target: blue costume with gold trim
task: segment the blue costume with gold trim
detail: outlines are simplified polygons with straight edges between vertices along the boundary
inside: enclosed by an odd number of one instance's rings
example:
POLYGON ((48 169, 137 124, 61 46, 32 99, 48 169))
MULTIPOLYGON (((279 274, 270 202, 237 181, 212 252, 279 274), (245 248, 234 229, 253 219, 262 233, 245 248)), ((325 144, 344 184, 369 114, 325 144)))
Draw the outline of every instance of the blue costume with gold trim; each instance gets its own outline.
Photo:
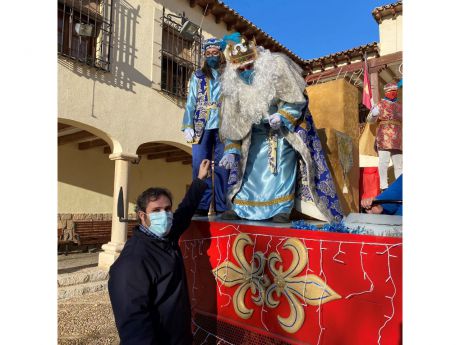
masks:
POLYGON ((335 223, 342 219, 342 213, 331 172, 327 165, 324 152, 308 108, 308 98, 305 92, 305 82, 301 76, 299 67, 285 55, 258 49, 253 68, 254 74, 252 83, 247 85, 240 80, 234 69, 227 67, 223 76, 223 115, 221 129, 222 136, 226 138, 225 154, 235 154, 237 163, 230 169, 228 200, 233 210, 239 217, 252 220, 269 219, 281 213, 290 213, 294 207, 300 212, 314 218, 335 223), (274 115, 280 117, 281 127, 277 130, 267 122, 274 115))
MULTIPOLYGON (((192 170, 193 180, 197 177, 200 164, 203 159, 207 159, 211 160, 214 152, 214 160, 218 161, 222 158, 224 146, 219 137, 221 89, 220 82, 220 73, 215 69, 211 69, 213 75, 213 79, 207 78, 201 70, 195 71, 189 81, 189 90, 183 119, 182 130, 188 127, 194 129, 195 135, 192 147, 192 170)), ((215 210, 221 212, 226 210, 226 204, 227 182, 229 174, 227 170, 216 165, 214 169, 215 177, 215 210)), ((211 202, 212 192, 212 179, 207 177, 206 181, 208 188, 204 194, 198 209, 204 210, 208 210, 211 202)))

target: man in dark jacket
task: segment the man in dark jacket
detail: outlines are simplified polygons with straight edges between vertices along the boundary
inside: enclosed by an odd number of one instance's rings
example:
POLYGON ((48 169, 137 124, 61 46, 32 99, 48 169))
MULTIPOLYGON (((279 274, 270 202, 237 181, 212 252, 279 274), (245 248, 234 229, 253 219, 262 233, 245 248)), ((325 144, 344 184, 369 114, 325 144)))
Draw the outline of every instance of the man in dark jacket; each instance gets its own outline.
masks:
POLYGON ((207 186, 204 180, 207 176, 210 164, 210 160, 203 160, 199 169, 198 178, 193 181, 186 195, 174 214, 171 213, 172 202, 170 191, 160 188, 149 188, 140 195, 137 200, 136 210, 140 224, 133 230, 133 235, 126 243, 119 257, 111 267, 108 287, 116 324, 122 345, 183 344, 192 344, 191 323, 191 311, 183 260, 178 241, 182 233, 186 230, 207 186))

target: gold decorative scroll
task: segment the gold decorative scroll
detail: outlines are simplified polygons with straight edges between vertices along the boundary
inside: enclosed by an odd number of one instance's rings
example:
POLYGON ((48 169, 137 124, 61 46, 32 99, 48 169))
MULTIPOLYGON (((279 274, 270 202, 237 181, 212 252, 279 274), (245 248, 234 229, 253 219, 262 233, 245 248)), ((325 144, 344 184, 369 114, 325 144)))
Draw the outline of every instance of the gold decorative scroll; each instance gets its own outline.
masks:
POLYGON ((243 253, 248 245, 254 249, 254 244, 248 234, 242 233, 235 238, 232 247, 232 254, 237 264, 227 260, 214 269, 213 273, 218 281, 227 287, 238 286, 232 298, 233 306, 236 314, 243 319, 249 319, 252 315, 254 310, 249 308, 245 305, 245 296, 249 289, 251 290, 251 298, 255 305, 259 306, 266 305, 273 310, 279 306, 279 299, 282 295, 289 301, 290 313, 286 318, 277 315, 278 321, 283 330, 289 333, 296 333, 302 326, 305 320, 304 304, 315 306, 342 298, 318 276, 311 274, 300 275, 307 265, 308 261, 308 253, 302 242, 296 238, 289 238, 284 242, 283 247, 291 252, 293 259, 288 269, 284 270, 282 259, 278 252, 272 252, 268 258, 268 267, 274 279, 272 285, 264 272, 266 261, 264 254, 259 251, 255 252, 250 264, 243 253), (277 299, 273 298, 276 292, 277 299))
POLYGON ((284 318, 278 315, 278 321, 283 330, 289 333, 296 333, 301 327, 305 320, 305 315, 303 303, 310 305, 317 305, 326 303, 342 297, 329 287, 322 279, 315 275, 311 274, 307 274, 303 276, 298 276, 305 268, 308 262, 308 254, 306 249, 302 242, 296 238, 290 238, 284 242, 283 248, 288 250, 292 253, 293 259, 289 268, 284 271, 282 259, 278 253, 272 252, 268 259, 268 267, 274 278, 274 283, 267 289, 266 296, 266 305, 271 308, 276 308, 279 304, 279 300, 275 300, 273 294, 275 291, 278 298, 284 295, 289 303, 290 309, 290 313, 288 317, 284 318), (278 269, 276 269, 277 263, 280 263, 278 269))
POLYGON ((242 233, 235 240, 232 247, 232 253, 239 266, 232 263, 228 259, 213 270, 215 276, 224 286, 229 287, 239 285, 232 298, 234 310, 239 317, 243 319, 247 319, 251 317, 253 313, 253 309, 249 309, 245 304, 244 298, 249 288, 251 289, 252 301, 259 306, 263 305, 265 298, 265 289, 271 283, 264 273, 264 270, 266 261, 263 253, 259 251, 255 253, 250 265, 245 257, 244 252, 245 247, 249 245, 253 247, 254 245, 250 237, 246 234, 242 233))

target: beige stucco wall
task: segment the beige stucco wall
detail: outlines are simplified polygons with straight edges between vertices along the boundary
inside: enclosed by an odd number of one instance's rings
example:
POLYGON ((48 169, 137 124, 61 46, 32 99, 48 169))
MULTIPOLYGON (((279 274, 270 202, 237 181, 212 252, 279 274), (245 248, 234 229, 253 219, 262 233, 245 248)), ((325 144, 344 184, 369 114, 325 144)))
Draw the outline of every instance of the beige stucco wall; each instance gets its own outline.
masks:
POLYGON ((398 14, 394 19, 392 16, 388 16, 384 17, 381 23, 379 24, 380 54, 382 56, 404 50, 403 49, 402 32, 402 14, 398 14))
POLYGON ((175 210, 185 195, 186 185, 190 184, 192 180, 192 169, 191 165, 185 165, 180 162, 174 162, 168 163, 163 159, 149 160, 143 158, 138 165, 131 165, 131 168, 129 182, 129 198, 130 202, 129 209, 129 213, 134 213, 134 207, 137 196, 150 187, 164 187, 170 190, 173 196, 173 209, 175 210))
POLYGON ((102 148, 81 151, 77 149, 77 144, 66 144, 58 147, 58 213, 112 213, 113 180, 114 176, 114 162, 108 159, 108 155, 103 153, 102 148))
POLYGON ((311 112, 321 140, 325 147, 323 147, 327 155, 327 162, 330 168, 334 180, 341 205, 345 214, 352 212, 357 212, 359 208, 359 163, 358 140, 359 131, 358 106, 359 95, 358 94, 358 89, 343 79, 339 79, 334 81, 313 85, 307 88, 309 99, 309 108, 311 112), (334 129, 343 133, 351 137, 353 144, 353 166, 348 176, 349 185, 348 189, 349 193, 343 193, 344 180, 341 167, 338 156, 338 149, 336 137, 334 129))
MULTIPOLYGON (((105 140, 115 153, 135 154, 138 147, 146 142, 161 142, 173 145, 191 153, 191 144, 186 144, 180 131, 184 108, 182 102, 159 91, 161 79, 161 48, 162 36, 161 19, 164 4, 168 13, 184 14, 198 26, 202 21, 203 34, 205 38, 212 36, 221 37, 227 33, 225 23, 216 24, 212 15, 203 18, 200 6, 191 9, 187 0, 133 0, 127 1, 113 0, 113 49, 110 72, 100 71, 58 56, 58 115, 59 121, 88 131, 105 140)), ((58 147, 58 213, 112 213, 113 205, 114 171, 115 164, 101 148, 79 151, 76 143, 58 147)), ((167 163, 163 160, 147 160, 144 156, 139 165, 129 164, 129 212, 133 212, 136 196, 151 185, 168 187, 174 195, 174 209, 184 196, 186 185, 191 182, 191 166, 178 163, 167 163)))
MULTIPOLYGON (((183 105, 175 99, 158 91, 161 75, 160 62, 161 34, 162 30, 160 21, 163 4, 177 13, 185 12, 186 16, 199 25, 203 17, 199 6, 190 9, 188 2, 183 0, 160 1, 142 0, 133 0, 129 2, 118 0, 114 0, 113 30, 114 40, 111 72, 98 71, 62 57, 58 57, 58 115, 60 121, 74 124, 70 120, 89 126, 87 130, 95 128, 105 133, 114 152, 134 153, 141 144, 153 141, 162 141, 172 143, 178 147, 190 149, 190 145, 186 144, 180 131, 183 113, 183 105)), ((219 37, 227 33, 226 26, 222 23, 216 24, 212 15, 203 18, 203 33, 206 38, 213 34, 219 37)))
MULTIPOLYGON (((114 161, 109 160, 108 155, 103 153, 102 147, 88 150, 78 150, 77 144, 66 144, 58 147, 58 213, 112 213, 114 166, 114 161)), ((129 187, 129 213, 134 212, 135 201, 138 195, 147 188, 154 186, 166 187, 172 192, 174 199, 173 209, 175 209, 185 193, 186 184, 191 183, 191 165, 184 165, 180 162, 167 163, 162 159, 152 160, 142 159, 139 164, 130 166, 129 187)))

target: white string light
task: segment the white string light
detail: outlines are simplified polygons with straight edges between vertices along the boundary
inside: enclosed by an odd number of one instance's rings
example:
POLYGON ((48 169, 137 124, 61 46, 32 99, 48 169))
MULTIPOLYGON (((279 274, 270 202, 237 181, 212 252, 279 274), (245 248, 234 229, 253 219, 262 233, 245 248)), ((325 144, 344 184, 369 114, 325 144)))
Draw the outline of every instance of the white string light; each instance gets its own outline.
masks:
POLYGON ((198 243, 200 243, 199 248, 199 254, 200 256, 203 255, 202 246, 203 248, 203 240, 202 240, 198 243))
POLYGON ((323 270, 323 250, 327 250, 328 249, 322 247, 323 241, 321 241, 320 244, 320 271, 319 276, 323 275, 324 279, 323 280, 323 286, 322 293, 318 307, 316 311, 318 314, 318 321, 320 329, 320 332, 318 336, 318 340, 317 345, 319 345, 321 340, 322 334, 323 332, 326 328, 322 326, 321 319, 321 311, 322 303, 327 283, 327 278, 323 270))
MULTIPOLYGON (((308 239, 308 241, 312 241, 321 242, 321 241, 331 243, 337 243, 356 244, 360 244, 364 243, 366 245, 387 246, 388 244, 387 243, 375 242, 350 241, 337 240, 317 239, 308 239)), ((193 239, 181 240, 181 242, 197 242, 203 240, 210 240, 219 238, 228 237, 228 236, 235 237, 239 235, 237 234, 227 234, 229 235, 214 236, 203 238, 195 238, 193 239)), ((281 239, 281 241, 288 239, 289 237, 284 236, 270 235, 258 233, 247 233, 250 235, 262 237, 270 237, 277 238, 281 239)), ((241 231, 237 230, 238 232, 242 233, 241 231)))
POLYGON ((189 258, 188 257, 188 253, 187 255, 188 248, 187 243, 184 243, 184 252, 183 259, 189 258))
POLYGON ((385 323, 381 326, 378 332, 378 344, 380 345, 381 337, 381 333, 383 329, 387 324, 394 317, 395 311, 394 302, 394 298, 396 295, 396 286, 393 279, 391 272, 390 261, 390 257, 392 257, 396 258, 396 256, 390 254, 390 249, 392 249, 388 246, 387 245, 387 250, 381 253, 388 253, 387 254, 388 276, 384 283, 386 283, 390 280, 393 286, 393 295, 391 296, 384 296, 389 299, 390 299, 391 303, 392 311, 391 316, 385 315, 384 315, 386 319, 385 323))
MULTIPOLYGON (((307 251, 307 259, 308 257, 307 264, 307 268, 304 277, 304 284, 303 297, 303 301, 302 305, 307 308, 308 306, 306 299, 307 281, 307 275, 309 271, 313 272, 314 271, 310 269, 309 251, 313 249, 309 248, 308 247, 306 244, 305 239, 302 240, 302 241, 307 251)), ((307 315, 306 311, 305 310, 305 315, 307 315)), ((305 320, 306 322, 306 318, 305 316, 305 320)))
MULTIPOLYGON (((265 323, 263 319, 263 314, 267 312, 267 310, 265 310, 265 303, 263 303, 262 306, 260 316, 261 322, 264 327, 267 330, 265 331, 269 331, 269 330, 265 323)), ((273 239, 273 238, 271 235, 270 238, 268 242, 267 241, 267 246, 263 254, 265 258, 267 258, 268 252, 271 247, 271 243, 273 239)), ((263 277, 263 276, 264 275, 260 276, 263 277)))
POLYGON ((203 345, 207 342, 208 336, 209 338, 210 333, 207 333, 206 337, 205 338, 201 344, 199 345, 203 345))
POLYGON ((228 225, 224 227, 219 229, 218 231, 221 231, 228 228, 234 228, 232 229, 238 232, 241 233, 241 231, 239 229, 240 226, 239 225, 236 227, 233 225, 228 225))
POLYGON ((401 243, 397 243, 390 246, 388 245, 386 245, 386 247, 385 251, 379 252, 377 252, 378 255, 382 255, 386 253, 393 248, 397 246, 401 246, 403 244, 401 243))
MULTIPOLYGON (((228 302, 224 305, 219 306, 223 308, 229 305, 232 299, 231 295, 230 295, 226 293, 222 292, 222 287, 223 283, 220 283, 216 276, 214 276, 218 290, 220 296, 224 296, 228 297, 228 302)), ((218 267, 221 263, 222 257, 219 243, 219 239, 217 239, 217 247, 219 252, 219 256, 216 267, 218 267)), ((227 258, 228 260, 228 250, 230 242, 230 236, 228 236, 227 251, 226 259, 227 258)), ((226 265, 226 270, 224 275, 224 279, 225 281, 228 273, 228 265, 226 265)))
POLYGON ((201 330, 207 334, 205 340, 202 344, 207 340, 209 336, 211 336, 219 340, 219 343, 222 342, 226 344, 233 345, 235 344, 229 342, 222 338, 206 330, 203 327, 199 326, 192 318, 192 323, 197 327, 196 331, 192 334, 195 336, 195 334, 199 331, 197 330, 201 330))
POLYGON ((374 289, 374 284, 367 273, 364 268, 363 257, 363 255, 367 255, 367 253, 363 252, 363 248, 365 244, 363 241, 362 244, 360 252, 361 266, 363 273, 364 280, 369 279, 369 280, 371 284, 369 290, 364 291, 355 293, 352 293, 345 297, 345 299, 349 299, 350 297, 363 294, 372 292, 374 289))
MULTIPOLYGON (((279 256, 281 256, 281 255, 278 248, 283 242, 284 241, 288 238, 286 237, 282 237, 277 246, 276 247, 276 251, 279 256)), ((276 237, 275 235, 274 237, 276 237)))
MULTIPOLYGON (((192 247, 191 254, 193 265, 194 265, 192 270, 191 268, 190 270, 193 274, 192 293, 192 298, 191 300, 196 302, 197 301, 195 297, 195 290, 198 290, 195 285, 196 281, 196 256, 194 255, 195 243, 196 242, 193 242, 191 243, 192 247)), ((195 306, 195 304, 192 304, 191 308, 193 309, 195 306)))
POLYGON ((340 76, 341 72, 343 68, 343 66, 341 66, 339 72, 338 71, 337 76, 335 80, 337 80, 340 76))
MULTIPOLYGON (((318 314, 319 333, 317 344, 320 344, 323 332, 327 329, 322 325, 322 300, 324 296, 327 283, 327 278, 323 268, 323 250, 329 250, 323 245, 326 243, 338 243, 338 249, 332 260, 345 265, 345 261, 338 257, 342 254, 347 254, 342 249, 342 244, 360 244, 360 262, 364 280, 369 280, 370 284, 369 289, 361 292, 350 293, 345 299, 374 291, 374 283, 365 269, 364 258, 368 253, 364 251, 364 245, 384 246, 384 250, 375 253, 381 255, 387 254, 388 276, 385 282, 391 282, 394 290, 392 296, 384 296, 391 301, 392 310, 391 315, 384 315, 385 321, 378 331, 378 344, 380 345, 383 330, 389 322, 393 319, 395 312, 394 299, 397 293, 395 283, 391 274, 390 261, 391 257, 397 257, 390 253, 392 248, 403 245, 402 243, 390 244, 386 243, 317 239, 306 239, 301 239, 307 250, 307 256, 313 248, 309 248, 306 241, 319 242, 320 250, 320 269, 319 276, 322 276, 324 284, 321 300, 316 310, 318 314)), ((193 263, 193 268, 189 269, 193 273, 192 294, 192 301, 196 301, 195 294, 196 273, 197 268, 195 250, 198 244, 199 254, 203 254, 202 248, 205 240, 216 240, 218 255, 216 268, 224 261, 229 260, 229 253, 232 240, 241 233, 240 226, 227 225, 217 230, 220 231, 230 228, 237 233, 201 238, 186 239, 181 241, 184 247, 185 254, 183 258, 189 258, 189 242, 191 246, 191 256, 193 263), (227 249, 224 257, 221 247, 223 238, 227 249)), ((267 238, 266 246, 263 254, 266 258, 271 249, 275 248, 275 251, 280 255, 279 246, 290 237, 255 233, 247 233, 254 238, 251 262, 253 267, 255 265, 254 258, 258 238, 267 238), (276 245, 272 244, 275 238, 279 241, 276 245)), ((214 337, 218 340, 218 344, 231 344, 231 343, 204 329, 196 324, 195 320, 192 320, 197 328, 194 334, 195 335, 199 329, 207 334, 205 340, 201 343, 204 344, 210 336, 214 337)), ((229 299, 226 304, 219 307, 223 308, 231 304, 232 296, 222 291, 222 286, 216 276, 215 278, 220 297, 225 296, 229 299)), ((264 303, 261 308, 260 317, 261 323, 265 330, 271 332, 264 321, 264 315, 267 311, 264 303)), ((315 272, 310 267, 310 260, 307 260, 307 268, 305 274, 304 297, 307 286, 307 281, 306 277, 308 272, 315 272)), ((302 306, 307 307, 306 298, 304 298, 302 306)), ((226 272, 224 278, 226 277, 228 272, 226 272)), ((196 306, 195 302, 192 308, 196 306)))
POLYGON ((346 263, 342 260, 335 258, 340 254, 346 254, 345 252, 341 250, 341 248, 342 242, 340 242, 338 250, 338 252, 334 255, 333 260, 340 263, 344 264, 346 263))
POLYGON ((363 74, 364 70, 365 69, 360 69, 354 84, 352 85, 356 86, 358 83, 358 86, 361 82, 362 84, 360 77, 363 74))

